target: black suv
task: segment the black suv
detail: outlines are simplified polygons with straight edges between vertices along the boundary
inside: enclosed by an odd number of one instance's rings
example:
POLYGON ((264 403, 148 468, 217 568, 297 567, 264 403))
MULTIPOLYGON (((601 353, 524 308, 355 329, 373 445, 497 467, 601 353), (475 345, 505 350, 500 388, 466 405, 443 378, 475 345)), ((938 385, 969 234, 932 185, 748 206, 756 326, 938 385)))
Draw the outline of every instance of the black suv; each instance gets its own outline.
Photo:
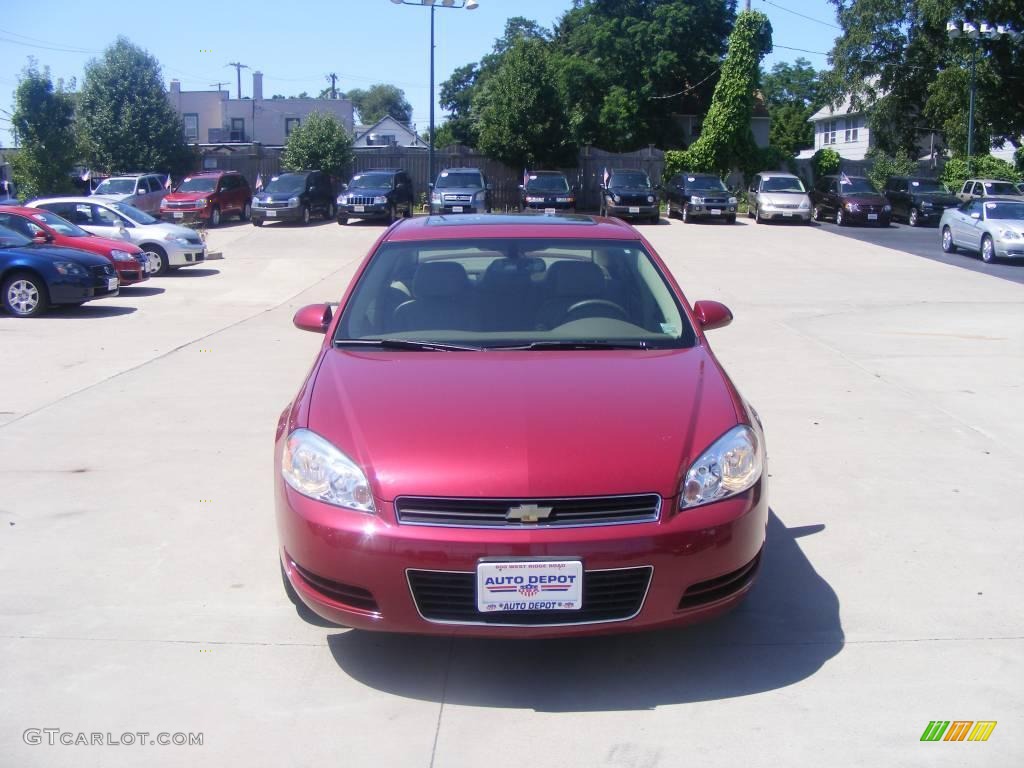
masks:
POLYGON ((656 224, 660 221, 660 207, 656 188, 645 171, 637 169, 616 169, 606 170, 601 186, 601 200, 600 215, 631 219, 646 220, 656 224))
POLYGON ((667 188, 668 214, 670 219, 676 212, 684 223, 700 218, 721 219, 731 224, 736 222, 737 199, 733 193, 729 191, 719 177, 713 174, 688 172, 684 171, 672 177, 667 188))
POLYGON ((883 192, 892 208, 892 218, 904 218, 912 228, 927 223, 937 223, 946 208, 954 207, 960 203, 955 195, 939 181, 927 178, 895 176, 887 179, 883 192))
POLYGON ((400 214, 407 219, 414 214, 415 199, 412 182, 407 172, 401 169, 375 169, 355 174, 337 199, 337 220, 340 225, 346 224, 349 218, 366 219, 383 219, 386 224, 391 224, 400 214))
POLYGON ((524 183, 519 185, 520 194, 519 211, 575 212, 575 195, 563 173, 556 171, 527 171, 524 175, 524 183))
POLYGON ((265 221, 298 221, 308 225, 312 215, 319 215, 326 219, 334 219, 336 215, 336 204, 333 184, 329 175, 319 170, 310 170, 283 173, 272 177, 267 185, 253 197, 250 217, 254 226, 262 226, 265 221))

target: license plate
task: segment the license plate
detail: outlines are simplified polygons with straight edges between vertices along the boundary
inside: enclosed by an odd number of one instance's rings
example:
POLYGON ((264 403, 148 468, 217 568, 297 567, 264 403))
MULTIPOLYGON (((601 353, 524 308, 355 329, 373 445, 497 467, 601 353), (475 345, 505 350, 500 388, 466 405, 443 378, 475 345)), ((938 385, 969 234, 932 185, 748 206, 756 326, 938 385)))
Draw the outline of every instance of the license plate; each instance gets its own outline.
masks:
POLYGON ((544 561, 480 562, 477 568, 477 610, 483 613, 529 611, 578 610, 582 607, 583 566, 580 560, 544 561))
POLYGON ((633 206, 629 207, 629 213, 635 214, 639 214, 640 210, 639 206, 633 206))
POLYGON ((184 213, 182 212, 173 212, 173 218, 178 219, 183 219, 184 217, 184 213))
POLYGON ((783 215, 785 217, 792 217, 793 215, 793 213, 789 212, 784 212, 783 215))
POLYGON ((867 214, 867 219, 873 221, 878 219, 878 214, 867 214))
POLYGON ((455 213, 460 213, 464 211, 463 206, 453 206, 452 211, 455 213))
POLYGON ((268 217, 276 217, 276 213, 278 213, 274 210, 267 210, 265 214, 268 217))
POLYGON ((556 209, 554 208, 545 208, 544 210, 545 214, 552 214, 556 213, 556 209))
POLYGON ((361 213, 365 212, 365 206, 361 205, 354 205, 353 207, 353 211, 357 213, 361 213))
POLYGON ((709 209, 710 214, 713 216, 717 216, 722 214, 722 211, 719 209, 709 209))
POLYGON ((118 280, 115 276, 115 278, 108 278, 107 283, 107 290, 113 290, 117 289, 118 285, 118 280))

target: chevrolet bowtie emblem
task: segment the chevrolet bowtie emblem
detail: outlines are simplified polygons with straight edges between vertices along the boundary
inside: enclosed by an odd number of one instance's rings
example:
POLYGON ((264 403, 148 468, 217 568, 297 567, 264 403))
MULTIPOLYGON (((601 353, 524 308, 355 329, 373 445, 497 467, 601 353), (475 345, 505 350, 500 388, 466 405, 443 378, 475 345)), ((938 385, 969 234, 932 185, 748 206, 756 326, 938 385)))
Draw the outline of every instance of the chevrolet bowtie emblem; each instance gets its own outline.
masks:
POLYGON ((552 513, 552 507, 540 507, 535 504, 529 504, 527 505, 519 505, 509 509, 506 516, 506 520, 511 521, 517 521, 525 523, 535 523, 542 519, 547 519, 552 513))

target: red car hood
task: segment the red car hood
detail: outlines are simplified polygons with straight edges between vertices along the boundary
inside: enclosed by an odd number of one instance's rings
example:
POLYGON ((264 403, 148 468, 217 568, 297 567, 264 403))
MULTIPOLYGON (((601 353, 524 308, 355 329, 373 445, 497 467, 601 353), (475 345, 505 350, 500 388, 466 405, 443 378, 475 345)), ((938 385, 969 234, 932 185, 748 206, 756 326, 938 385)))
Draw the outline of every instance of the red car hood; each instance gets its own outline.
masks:
POLYGON ((325 437, 363 467, 378 497, 388 501, 402 495, 473 497, 546 497, 605 495, 656 492, 667 498, 676 495, 682 472, 717 438, 740 421, 732 385, 704 347, 680 350, 650 351, 444 352, 368 352, 332 349, 326 352, 316 378, 309 410, 309 428, 325 437))
POLYGON ((169 202, 193 202, 199 199, 209 197, 215 193, 211 191, 212 192, 176 192, 168 194, 164 197, 164 201, 169 202))
POLYGON ((132 254, 142 253, 141 249, 129 241, 125 240, 106 238, 97 236, 89 237, 57 237, 58 244, 81 249, 107 256, 111 250, 116 249, 132 254))

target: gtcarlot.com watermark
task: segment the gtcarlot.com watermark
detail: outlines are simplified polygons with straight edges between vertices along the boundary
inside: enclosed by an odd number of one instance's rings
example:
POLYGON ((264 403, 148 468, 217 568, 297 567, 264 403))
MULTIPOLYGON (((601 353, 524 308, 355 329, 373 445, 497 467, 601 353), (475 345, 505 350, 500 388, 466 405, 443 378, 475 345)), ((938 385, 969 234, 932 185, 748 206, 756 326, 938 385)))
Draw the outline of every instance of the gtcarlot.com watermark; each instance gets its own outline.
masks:
POLYGON ((65 731, 58 728, 28 728, 22 734, 23 742, 28 745, 101 746, 203 746, 204 733, 180 732, 125 732, 121 733, 103 732, 83 732, 65 731))

